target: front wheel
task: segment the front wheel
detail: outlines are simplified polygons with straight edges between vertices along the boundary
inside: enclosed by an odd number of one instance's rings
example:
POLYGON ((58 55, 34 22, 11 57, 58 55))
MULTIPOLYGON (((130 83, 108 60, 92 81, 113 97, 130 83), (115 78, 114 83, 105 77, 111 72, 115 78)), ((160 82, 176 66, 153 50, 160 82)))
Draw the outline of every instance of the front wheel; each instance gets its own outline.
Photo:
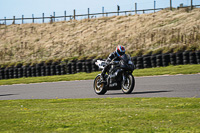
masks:
POLYGON ((135 80, 133 75, 129 74, 128 76, 127 74, 126 81, 122 81, 122 89, 123 93, 128 94, 130 94, 133 90, 135 86, 135 80))
POLYGON ((96 94, 101 95, 105 94, 107 91, 107 90, 104 83, 101 83, 102 80, 100 75, 99 75, 95 78, 94 82, 93 87, 96 94))

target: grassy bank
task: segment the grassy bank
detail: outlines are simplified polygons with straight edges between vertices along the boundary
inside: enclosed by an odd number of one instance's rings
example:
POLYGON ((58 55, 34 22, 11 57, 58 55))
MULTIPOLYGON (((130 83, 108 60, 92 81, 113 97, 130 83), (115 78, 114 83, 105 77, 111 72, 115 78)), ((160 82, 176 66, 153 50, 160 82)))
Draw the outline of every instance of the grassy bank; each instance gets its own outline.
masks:
POLYGON ((127 52, 133 56, 138 55, 153 54, 160 53, 175 52, 185 50, 200 50, 199 44, 200 42, 200 33, 198 32, 200 29, 200 18, 199 13, 200 9, 197 8, 191 11, 183 9, 171 11, 167 9, 153 13, 132 15, 120 16, 115 16, 95 18, 89 20, 87 19, 49 23, 36 24, 36 23, 14 25, 0 25, 0 60, 1 64, 10 63, 18 63, 22 62, 27 63, 34 63, 42 61, 70 58, 77 58, 81 59, 88 58, 104 58, 114 51, 117 45, 124 45, 127 52))
POLYGON ((62 99, 40 100, 4 100, 0 101, 0 132, 153 132, 200 132, 200 98, 111 98, 107 98, 105 99, 62 99))
MULTIPOLYGON (((16 79, 0 80, 0 85, 4 85, 19 84, 23 83, 25 84, 34 83, 47 82, 66 81, 79 80, 83 80, 94 79, 96 75, 100 73, 101 72, 94 72, 92 73, 81 73, 66 75, 48 76, 40 77, 36 77, 22 78, 16 79)), ((145 76, 162 75, 166 75, 185 74, 191 74, 200 73, 200 66, 199 64, 197 65, 186 65, 172 66, 155 68, 141 69, 136 69, 133 73, 134 76, 145 76)))

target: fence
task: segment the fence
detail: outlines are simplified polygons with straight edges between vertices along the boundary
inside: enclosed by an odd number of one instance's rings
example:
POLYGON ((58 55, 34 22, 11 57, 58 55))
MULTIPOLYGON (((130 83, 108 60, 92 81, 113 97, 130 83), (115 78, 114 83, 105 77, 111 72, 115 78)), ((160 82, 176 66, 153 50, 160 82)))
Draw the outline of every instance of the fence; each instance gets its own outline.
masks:
MULTIPOLYGON (((127 15, 129 13, 136 13, 134 14, 141 13, 145 13, 149 11, 152 11, 154 12, 165 9, 163 8, 155 8, 157 6, 155 6, 156 4, 154 0, 154 8, 155 9, 149 9, 137 10, 137 3, 135 3, 135 8, 134 10, 120 11, 120 7, 121 6, 117 5, 117 11, 115 12, 104 12, 104 7, 102 7, 102 12, 100 13, 90 13, 90 9, 88 7, 88 13, 86 14, 76 14, 76 10, 73 11, 73 15, 66 15, 66 11, 64 11, 64 15, 62 16, 58 16, 54 15, 56 14, 54 11, 53 15, 48 16, 50 17, 45 17, 45 15, 46 14, 42 13, 42 17, 34 17, 34 14, 32 14, 32 17, 26 18, 25 18, 23 14, 21 18, 16 18, 14 15, 12 19, 8 19, 5 17, 4 19, 0 19, 0 25, 1 23, 6 25, 7 23, 7 21, 12 21, 12 24, 16 24, 16 20, 21 21, 22 25, 24 22, 24 20, 32 20, 32 23, 35 23, 35 20, 42 20, 42 23, 45 23, 45 19, 49 19, 49 22, 54 22, 57 20, 55 19, 64 18, 64 21, 71 20, 76 20, 77 17, 85 17, 89 19, 93 18, 99 15, 103 17, 106 16, 108 16, 110 14, 118 15, 122 14, 127 15)), ((191 10, 195 7, 196 7, 200 6, 200 5, 192 5, 192 3, 191 2, 191 6, 181 6, 177 8, 190 8, 191 10)), ((170 1, 170 10, 174 9, 172 7, 172 5, 171 0, 170 1)))

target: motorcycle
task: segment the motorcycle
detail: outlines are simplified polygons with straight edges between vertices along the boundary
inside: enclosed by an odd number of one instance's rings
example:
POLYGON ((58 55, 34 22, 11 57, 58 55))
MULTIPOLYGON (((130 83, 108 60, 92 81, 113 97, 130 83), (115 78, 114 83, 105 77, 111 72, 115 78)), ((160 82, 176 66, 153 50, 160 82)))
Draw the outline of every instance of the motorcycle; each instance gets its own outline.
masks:
MULTIPOLYGON (((102 82, 101 74, 98 74, 94 80, 93 87, 96 94, 101 95, 105 94, 107 91, 112 90, 122 90, 122 92, 126 94, 130 94, 133 90, 135 86, 135 80, 133 74, 132 76, 132 71, 133 73, 135 67, 133 62, 132 61, 130 56, 126 54, 125 54, 120 57, 120 61, 115 61, 115 59, 113 59, 110 63, 110 68, 105 77, 106 82, 102 82)), ((106 64, 106 62, 102 60, 96 60, 98 61, 94 63, 100 68, 98 69, 103 69, 106 64)))

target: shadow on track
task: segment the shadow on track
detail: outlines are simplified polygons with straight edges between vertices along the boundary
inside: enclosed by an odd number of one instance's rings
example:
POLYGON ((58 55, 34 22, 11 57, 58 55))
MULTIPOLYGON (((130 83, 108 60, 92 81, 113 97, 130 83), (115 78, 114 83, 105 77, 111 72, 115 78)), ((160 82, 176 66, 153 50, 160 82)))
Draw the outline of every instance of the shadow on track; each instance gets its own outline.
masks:
POLYGON ((1 95, 0 96, 0 97, 5 96, 9 96, 16 95, 18 94, 3 94, 1 95))
POLYGON ((150 91, 138 92, 134 92, 130 94, 124 94, 123 92, 121 93, 117 93, 105 94, 106 95, 130 95, 135 94, 133 95, 138 94, 146 94, 159 93, 172 92, 171 90, 166 91, 164 90, 162 91, 150 91))

